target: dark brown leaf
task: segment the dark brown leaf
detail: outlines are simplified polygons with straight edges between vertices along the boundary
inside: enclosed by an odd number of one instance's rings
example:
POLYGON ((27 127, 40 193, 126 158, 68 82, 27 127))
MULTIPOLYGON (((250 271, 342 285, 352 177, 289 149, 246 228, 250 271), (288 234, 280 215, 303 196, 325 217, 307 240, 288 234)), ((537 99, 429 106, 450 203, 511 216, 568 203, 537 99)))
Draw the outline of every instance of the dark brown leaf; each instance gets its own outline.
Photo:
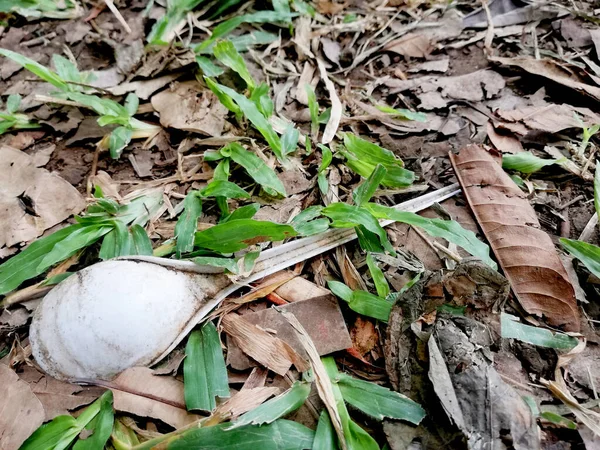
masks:
POLYGON ((492 156, 480 146, 470 145, 461 150, 458 155, 450 154, 451 161, 465 195, 474 213, 513 289, 519 301, 526 311, 532 314, 545 317, 550 325, 562 327, 569 331, 578 331, 580 326, 576 300, 573 287, 549 236, 542 230, 535 212, 524 194, 494 160, 492 156))

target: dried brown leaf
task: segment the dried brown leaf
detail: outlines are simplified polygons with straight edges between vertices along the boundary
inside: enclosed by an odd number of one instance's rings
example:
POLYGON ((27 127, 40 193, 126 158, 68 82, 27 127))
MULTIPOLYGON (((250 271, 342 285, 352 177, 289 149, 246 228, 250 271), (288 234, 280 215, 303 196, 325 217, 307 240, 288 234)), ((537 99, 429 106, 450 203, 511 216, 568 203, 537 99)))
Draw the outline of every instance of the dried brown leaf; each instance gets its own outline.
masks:
POLYGON ((284 376, 293 363, 301 372, 308 368, 305 361, 286 343, 280 339, 271 335, 267 332, 250 323, 241 317, 234 314, 229 314, 224 316, 222 322, 223 330, 233 338, 236 343, 244 352, 255 360, 279 375, 284 376))
POLYGON ((398 39, 393 41, 386 45, 384 49, 404 56, 419 58, 423 58, 429 55, 434 48, 430 39, 428 36, 416 32, 412 32, 405 35, 398 39))
POLYGON ((535 212, 529 203, 525 195, 495 161, 491 155, 481 147, 476 145, 468 145, 458 155, 450 154, 451 161, 465 195, 478 221, 517 297, 524 309, 531 314, 545 317, 551 325, 563 327, 569 331, 578 331, 580 326, 578 309, 573 287, 550 238, 541 228, 535 212))
POLYGON ((34 431, 44 422, 45 418, 44 408, 27 383, 19 379, 18 375, 5 364, 0 364, 0 448, 4 450, 17 450, 28 437, 34 431))
POLYGON ((523 147, 520 141, 514 136, 506 134, 501 134, 496 131, 492 123, 488 121, 487 125, 487 129, 486 129, 488 137, 493 145, 496 149, 503 153, 508 153, 513 154, 518 153, 524 151, 523 147))
POLYGON ((241 415, 257 407, 271 397, 279 394, 281 390, 277 387, 257 387, 249 389, 243 389, 235 394, 229 399, 217 407, 212 416, 220 416, 234 420, 241 415))

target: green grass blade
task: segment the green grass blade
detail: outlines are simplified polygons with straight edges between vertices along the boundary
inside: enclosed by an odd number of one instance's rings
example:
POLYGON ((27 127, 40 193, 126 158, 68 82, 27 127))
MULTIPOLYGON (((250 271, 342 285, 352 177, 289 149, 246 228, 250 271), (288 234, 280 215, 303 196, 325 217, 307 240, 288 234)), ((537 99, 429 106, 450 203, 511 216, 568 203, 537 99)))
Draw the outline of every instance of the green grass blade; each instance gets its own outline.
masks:
POLYGON ((305 89, 307 96, 310 115, 311 121, 311 137, 316 140, 318 136, 319 126, 319 105, 317 101, 316 94, 314 90, 310 84, 306 84, 305 89))
POLYGON ((231 143, 220 151, 231 159, 236 163, 243 167, 252 179, 262 186, 266 193, 273 196, 280 195, 286 197, 285 187, 274 171, 259 157, 243 148, 239 143, 231 143))
POLYGON ((221 221, 221 223, 225 223, 225 222, 243 219, 251 219, 257 213, 261 206, 257 203, 252 204, 243 206, 239 208, 234 211, 228 216, 221 221))
POLYGON ((108 233, 104 238, 102 244, 99 254, 100 259, 106 260, 122 256, 127 256, 131 254, 131 241, 132 239, 126 225, 117 220, 112 222, 114 226, 113 230, 108 233))
POLYGON ((175 227, 175 236, 177 240, 177 244, 176 248, 178 257, 193 250, 194 244, 194 235, 198 226, 198 220, 202 212, 202 202, 199 191, 191 191, 186 196, 184 203, 184 209, 179 218, 175 227))
POLYGON ((549 348, 564 350, 571 350, 579 343, 578 339, 562 333, 557 332, 553 332, 547 329, 532 326, 521 323, 517 317, 503 312, 501 314, 501 337, 508 338, 516 339, 534 345, 549 348))
POLYGON ((366 259, 367 265, 369 269, 371 275, 376 288, 378 296, 382 298, 387 298, 390 292, 389 284, 388 283, 383 272, 378 265, 371 253, 368 253, 366 259))
POLYGON ((353 297, 353 292, 351 288, 344 284, 344 283, 332 280, 328 280, 328 287, 332 292, 335 295, 347 302, 351 301, 353 297))
POLYGON ((268 241, 279 241, 298 235, 292 226, 265 221, 258 221, 251 219, 242 219, 221 223, 205 230, 195 233, 195 245, 199 247, 222 253, 233 253, 256 243, 268 241))
POLYGON ((19 64, 40 78, 58 88, 64 91, 69 90, 69 85, 53 71, 40 64, 35 61, 20 54, 9 50, 0 48, 0 55, 7 57, 19 64))
POLYGON ((353 292, 353 296, 349 303, 349 307, 354 311, 365 316, 371 317, 386 323, 388 322, 391 309, 393 305, 384 299, 365 291, 357 290, 353 292))
POLYGON ((297 381, 287 391, 269 400, 261 405, 238 418, 229 429, 233 429, 248 425, 257 425, 268 424, 296 410, 303 405, 310 393, 311 388, 310 383, 297 381))
POLYGON ((318 422, 313 445, 312 450, 338 450, 337 438, 329 414, 325 408, 321 413, 318 422))
POLYGON ((204 188, 200 192, 200 196, 205 197, 223 197, 235 199, 240 198, 250 198, 249 194, 241 188, 235 184, 231 182, 223 180, 215 180, 210 183, 204 188))
POLYGON ((146 255, 151 256, 153 252, 152 243, 146 232, 142 226, 136 224, 131 227, 130 231, 132 239, 132 254, 139 255, 146 255))
POLYGON ((91 435, 85 439, 78 439, 78 440, 73 447, 73 450, 94 450, 103 449, 111 435, 114 421, 113 398, 112 391, 108 390, 100 397, 100 409, 97 416, 91 421, 88 424, 85 428, 94 432, 91 435))
POLYGON ((387 171, 384 165, 378 164, 370 175, 358 188, 354 190, 353 194, 353 198, 354 202, 357 206, 361 206, 365 203, 369 201, 386 175, 387 171))
POLYGON ((337 378, 337 383, 345 401, 366 414, 380 421, 385 418, 389 418, 407 421, 416 425, 420 423, 425 416, 425 411, 420 405, 407 397, 399 393, 370 382, 354 378, 344 373, 340 373, 337 378))
POLYGON ((214 55, 220 62, 234 71, 245 81, 247 86, 250 91, 254 90, 255 86, 255 82, 248 69, 244 60, 230 41, 219 41, 214 47, 213 51, 214 55))
POLYGON ((528 151, 525 151, 514 154, 503 155, 502 160, 502 168, 508 170, 515 170, 525 174, 535 173, 544 167, 550 165, 557 163, 557 160, 553 159, 544 159, 537 157, 528 151))
POLYGON ((497 264, 489 257, 489 247, 477 238, 472 231, 464 229, 458 222, 451 220, 432 219, 423 217, 411 212, 399 211, 389 207, 373 203, 368 203, 363 206, 368 210, 378 219, 388 219, 420 227, 433 237, 440 237, 459 246, 472 255, 477 257, 494 269, 497 269, 497 264))
POLYGON ((190 334, 185 350, 186 357, 184 361, 184 391, 187 410, 195 410, 212 411, 216 406, 216 397, 229 397, 228 377, 218 332, 214 324, 208 320, 199 331, 195 331, 190 334))

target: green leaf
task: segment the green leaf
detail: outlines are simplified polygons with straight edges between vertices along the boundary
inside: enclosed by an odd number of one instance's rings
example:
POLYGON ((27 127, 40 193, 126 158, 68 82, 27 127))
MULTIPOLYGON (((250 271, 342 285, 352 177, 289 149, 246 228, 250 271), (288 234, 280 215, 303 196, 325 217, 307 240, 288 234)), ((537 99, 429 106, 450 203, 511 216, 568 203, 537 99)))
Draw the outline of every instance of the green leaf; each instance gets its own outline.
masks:
POLYGON ((541 417, 550 422, 561 427, 573 430, 577 430, 577 424, 574 422, 558 414, 549 411, 545 411, 540 414, 540 418, 541 417))
POLYGON ((233 44, 236 49, 240 52, 248 51, 252 47, 262 45, 268 45, 278 40, 278 35, 276 34, 263 31, 259 30, 254 30, 254 31, 237 36, 233 36, 229 39, 233 44))
POLYGON ((131 448, 140 443, 134 431, 130 428, 123 424, 120 420, 115 420, 113 430, 111 436, 111 443, 115 450, 131 450, 131 448))
POLYGON ((597 164, 596 166, 594 182, 594 202, 596 213, 600 218, 600 164, 597 164))
POLYGON ((319 188, 320 192, 324 195, 328 195, 327 194, 329 190, 329 184, 327 178, 327 176, 325 172, 319 172, 317 176, 317 181, 319 188))
POLYGON ((367 264, 377 291, 378 296, 382 298, 387 298, 390 292, 390 289, 387 281, 382 271, 373 257, 371 253, 368 253, 366 259, 367 264))
POLYGON ((414 173, 408 170, 404 169, 402 161, 395 157, 393 153, 374 144, 351 134, 346 133, 344 136, 344 142, 345 148, 339 151, 347 158, 347 165, 354 171, 363 177, 368 178, 375 169, 378 163, 386 167, 387 173, 381 183, 382 184, 389 187, 404 187, 410 185, 414 180, 414 173))
POLYGON ((231 98, 246 117, 262 135, 268 143, 273 152, 281 162, 287 161, 282 152, 280 139, 273 129, 271 125, 262 113, 260 112, 255 103, 250 100, 243 95, 238 93, 232 89, 217 83, 215 83, 216 87, 224 94, 231 98))
POLYGON ((99 254, 100 259, 106 260, 122 256, 127 256, 131 254, 131 238, 126 225, 119 221, 116 220, 112 222, 114 226, 113 230, 104 237, 99 254))
POLYGON ((332 382, 332 388, 338 412, 340 417, 345 439, 349 450, 379 450, 378 444, 369 434, 351 419, 347 409, 340 389, 337 383, 335 382, 339 374, 333 357, 326 357, 321 359, 332 382))
POLYGON ((216 167, 214 171, 213 178, 214 181, 227 181, 229 177, 230 173, 230 158, 223 158, 216 167))
POLYGON ((514 154, 503 155, 502 160, 502 168, 509 170, 516 170, 522 173, 528 174, 538 171, 544 167, 550 165, 557 163, 558 161, 554 159, 544 159, 537 157, 528 151, 525 151, 514 154))
POLYGON ((127 112, 131 116, 135 115, 139 107, 139 100, 138 96, 134 93, 129 93, 126 98, 125 100, 124 107, 127 112))
POLYGON ((600 277, 600 247, 582 241, 560 238, 560 241, 563 247, 572 255, 581 261, 587 269, 597 277, 600 277))
POLYGON ((98 414, 93 420, 88 423, 85 428, 94 432, 91 435, 85 439, 79 439, 74 445, 73 450, 100 450, 104 448, 111 435, 114 421, 113 400, 113 396, 112 391, 108 390, 100 397, 100 410, 98 414))
POLYGON ((296 422, 280 419, 271 424, 260 426, 247 426, 228 430, 229 423, 221 424, 214 426, 197 428, 193 428, 170 440, 167 446, 167 450, 254 450, 303 450, 312 448, 314 432, 308 428, 296 422))
POLYGON ((190 334, 185 350, 184 369, 184 391, 187 410, 195 410, 212 411, 216 406, 216 396, 223 398, 230 397, 227 372, 219 338, 219 334, 215 326, 211 321, 207 321, 199 331, 195 331, 190 334))
POLYGON ((131 243, 132 247, 131 249, 131 253, 137 255, 146 255, 151 256, 153 253, 152 243, 146 232, 142 226, 136 224, 131 227, 130 231, 132 239, 131 243))
POLYGON ((354 202, 357 206, 361 206, 365 203, 369 201, 386 175, 387 171, 383 165, 378 164, 371 174, 358 188, 354 190, 353 194, 353 198, 354 202))
POLYGON ((325 408, 321 413, 318 422, 313 445, 312 450, 338 450, 337 438, 329 414, 325 408))
POLYGON ((497 269, 497 264, 489 257, 489 247, 478 239, 472 231, 464 229, 458 222, 451 220, 432 219, 423 217, 411 212, 399 211, 389 207, 373 203, 368 203, 362 206, 374 215, 377 219, 388 219, 411 225, 420 227, 433 237, 440 237, 459 246, 472 255, 478 257, 485 263, 494 269, 497 269))
POLYGON ((236 260, 231 258, 214 257, 204 256, 196 257, 191 260, 198 265, 206 265, 225 269, 230 272, 234 274, 239 273, 239 268, 236 260))
POLYGON ((274 171, 259 157, 243 148, 239 143, 229 143, 222 151, 236 163, 243 167, 254 181, 261 185, 267 194, 274 196, 280 195, 286 197, 285 187, 274 171))
POLYGON ((273 398, 238 418, 228 430, 241 427, 247 425, 257 425, 268 424, 296 410, 303 405, 311 391, 311 387, 310 383, 297 381, 287 391, 273 398))
POLYGON ((191 252, 194 246, 194 236, 198 226, 198 220, 202 212, 202 203, 199 191, 191 191, 186 196, 184 203, 184 209, 177 222, 175 229, 175 236, 177 239, 177 252, 178 258, 181 254, 191 252))
POLYGON ((267 119, 271 117, 273 113, 274 106, 272 101, 269 95, 269 85, 265 83, 261 83, 251 92, 250 99, 256 106, 263 115, 267 119))
POLYGON ((251 219, 242 219, 240 220, 228 221, 199 232, 195 233, 195 245, 199 247, 208 249, 222 253, 233 253, 256 243, 268 241, 279 241, 298 235, 292 226, 265 221, 258 221, 251 219))
MULTIPOLYGON (((230 111, 234 113, 237 116, 241 116, 242 112, 240 108, 234 101, 230 96, 221 89, 221 85, 217 83, 209 77, 205 76, 204 79, 207 85, 212 92, 216 95, 220 102, 222 104, 230 111)), ((205 160, 207 155, 205 151, 205 160)))
POLYGON ((281 143, 282 153, 285 155, 292 153, 296 151, 298 145, 299 135, 299 130, 290 124, 286 129, 285 133, 281 136, 281 143))
POLYGON ((236 199, 237 198, 250 198, 249 194, 241 188, 235 184, 231 182, 222 180, 215 180, 210 183, 204 188, 201 190, 199 195, 202 197, 223 197, 236 199))
POLYGON ((320 166, 319 164, 318 172, 321 173, 325 171, 330 165, 332 161, 333 157, 332 153, 329 147, 326 146, 321 144, 317 144, 322 153, 322 160, 320 166))
POLYGON ((81 83, 82 81, 82 77, 77 67, 73 62, 59 54, 53 54, 52 57, 53 64, 55 68, 57 75, 63 80, 72 82, 81 83))
POLYGON ((50 286, 58 284, 70 276, 75 272, 63 272, 65 273, 58 274, 45 279, 42 284, 42 285, 46 286, 50 286))
POLYGON ((109 138, 109 146, 110 154, 113 159, 118 159, 120 156, 124 148, 128 145, 131 140, 132 136, 132 129, 122 126, 120 126, 112 131, 109 138))
POLYGON ((225 223, 225 222, 243 219, 251 219, 259 211, 260 206, 257 202, 252 204, 243 206, 239 208, 234 211, 227 217, 222 220, 221 223, 225 223))
POLYGON ((182 21, 184 21, 187 13, 206 1, 207 0, 187 0, 183 1, 179 0, 174 0, 167 2, 167 11, 165 15, 155 23, 147 39, 150 44, 167 44, 172 39, 174 32, 182 21))
POLYGON ((337 377, 337 382, 345 401, 349 403, 366 414, 380 421, 386 418, 404 420, 412 423, 418 425, 426 415, 424 409, 417 403, 405 396, 399 393, 378 385, 374 383, 354 378, 341 372, 337 377))
POLYGON ((376 105, 376 108, 385 113, 398 118, 415 121, 424 122, 427 120, 427 115, 423 113, 419 112, 414 112, 410 110, 406 109, 398 109, 390 107, 386 105, 376 105))
POLYGON ((67 92, 66 95, 69 100, 78 102, 95 111, 98 115, 103 116, 98 119, 99 126, 104 126, 110 123, 117 123, 121 125, 125 125, 129 123, 130 116, 124 106, 112 100, 78 92, 67 92))
POLYGON ((330 223, 328 219, 324 218, 320 218, 323 207, 316 205, 307 208, 292 219, 291 224, 300 236, 309 236, 321 233, 328 229, 330 223))
POLYGON ((517 317, 503 312, 501 314, 501 334, 503 338, 510 338, 519 340, 533 345, 550 348, 565 350, 570 350, 576 346, 579 341, 574 337, 558 332, 553 332, 547 329, 532 326, 521 323, 517 317))
POLYGON ((7 111, 10 114, 16 113, 18 111, 21 101, 21 96, 18 94, 12 94, 8 97, 6 105, 7 111))
MULTIPOLYGON (((29 246, 19 253, 0 265, 0 295, 5 294, 17 288, 22 282, 35 277, 44 272, 45 268, 41 270, 39 268, 41 262, 57 243, 62 241, 72 234, 82 229, 83 225, 70 225, 47 236, 32 242, 29 246)), ((106 232, 110 231, 109 227, 106 232)))
POLYGON ((368 292, 360 290, 352 290, 344 284, 336 281, 330 280, 328 286, 332 293, 347 302, 349 306, 353 311, 366 316, 375 318, 384 322, 388 321, 393 303, 368 292))
POLYGON ((353 290, 343 283, 332 280, 327 281, 328 287, 332 292, 332 293, 347 302, 351 301, 353 297, 353 290))
POLYGON ((204 56, 196 55, 196 61, 202 72, 205 77, 217 77, 223 74, 225 72, 220 67, 215 64, 208 58, 204 56))
POLYGON ((385 253, 385 250, 381 244, 379 240, 378 236, 371 232, 361 225, 358 225, 355 229, 360 247, 363 251, 373 253, 385 253))
POLYGON ((305 84, 305 90, 307 95, 308 103, 311 121, 311 137, 316 138, 318 133, 319 127, 319 121, 318 123, 319 115, 319 105, 317 101, 316 95, 314 90, 310 84, 305 84))
POLYGON ((376 218, 367 210, 363 208, 338 202, 331 204, 322 210, 322 214, 333 220, 332 226, 345 228, 354 227, 358 225, 364 226, 367 230, 377 235, 383 248, 391 253, 395 253, 393 248, 388 240, 386 232, 381 226, 376 218))
POLYGON ((15 52, 5 49, 0 49, 0 54, 11 59, 12 60, 45 81, 62 90, 69 90, 69 85, 63 80, 56 73, 33 60, 15 52))
POLYGON ((230 41, 219 41, 214 47, 213 52, 215 56, 220 62, 234 71, 245 81, 248 88, 251 92, 255 86, 255 82, 248 69, 243 58, 238 52, 230 41))

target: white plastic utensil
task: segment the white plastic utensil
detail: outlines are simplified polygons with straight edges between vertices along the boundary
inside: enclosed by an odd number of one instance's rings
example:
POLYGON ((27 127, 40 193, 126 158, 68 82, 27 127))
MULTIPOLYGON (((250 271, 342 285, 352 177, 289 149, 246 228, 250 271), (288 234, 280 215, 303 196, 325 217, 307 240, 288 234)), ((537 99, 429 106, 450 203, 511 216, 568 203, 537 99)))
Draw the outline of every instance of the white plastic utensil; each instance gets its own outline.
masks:
MULTIPOLYGON (((192 262, 153 257, 130 257, 102 262, 83 269, 60 283, 48 293, 35 312, 30 331, 30 339, 33 355, 42 369, 56 378, 69 380, 94 379, 108 380, 129 367, 155 364, 168 354, 220 302, 240 287, 353 240, 357 237, 353 229, 332 229, 322 234, 292 241, 263 252, 257 260, 254 272, 236 285, 219 269, 209 266, 200 266, 192 262)), ((399 210, 417 212, 461 192, 455 184, 395 206, 399 210)), ((382 221, 384 226, 394 221, 382 221)))

